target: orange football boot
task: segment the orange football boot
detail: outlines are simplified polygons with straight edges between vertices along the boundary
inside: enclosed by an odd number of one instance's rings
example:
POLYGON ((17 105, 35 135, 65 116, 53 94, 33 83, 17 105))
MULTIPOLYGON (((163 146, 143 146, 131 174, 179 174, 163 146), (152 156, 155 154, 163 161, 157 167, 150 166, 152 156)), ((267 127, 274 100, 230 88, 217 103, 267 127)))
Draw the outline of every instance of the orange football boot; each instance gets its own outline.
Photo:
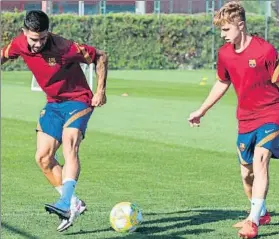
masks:
MULTIPOLYGON (((260 225, 266 225, 270 223, 271 219, 270 213, 268 212, 267 211, 265 215, 260 217, 259 224, 260 225)), ((232 226, 235 228, 242 228, 245 223, 248 219, 249 218, 247 218, 239 222, 238 222, 232 226)))
POLYGON ((270 223, 271 219, 270 213, 266 211, 266 214, 265 215, 260 217, 259 224, 260 225, 266 225, 270 223))
POLYGON ((251 221, 247 220, 244 224, 242 228, 238 231, 238 234, 240 238, 251 239, 257 237, 258 233, 258 226, 254 223, 251 221))

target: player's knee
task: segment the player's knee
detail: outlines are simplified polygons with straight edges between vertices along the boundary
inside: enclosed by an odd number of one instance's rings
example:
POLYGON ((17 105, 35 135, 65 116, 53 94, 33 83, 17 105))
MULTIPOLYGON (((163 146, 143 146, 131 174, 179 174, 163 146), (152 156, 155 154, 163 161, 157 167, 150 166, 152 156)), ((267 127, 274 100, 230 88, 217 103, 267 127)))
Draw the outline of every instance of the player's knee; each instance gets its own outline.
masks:
POLYGON ((81 140, 81 136, 79 135, 64 135, 63 140, 63 154, 65 158, 77 158, 78 153, 79 149, 79 147, 81 140))
POLYGON ((253 171, 253 164, 247 164, 245 165, 241 165, 241 174, 242 180, 246 183, 251 183, 249 182, 253 181, 254 176, 253 171))
POLYGON ((254 171, 255 177, 259 176, 260 175, 266 175, 268 174, 269 162, 268 160, 261 160, 263 161, 258 160, 258 161, 254 163, 254 171))
POLYGON ((271 156, 271 152, 268 150, 264 148, 258 147, 256 147, 254 156, 254 160, 253 165, 255 177, 259 176, 260 177, 261 177, 268 174, 269 163, 270 161, 271 156))
POLYGON ((250 171, 245 171, 241 173, 242 179, 244 181, 248 183, 252 180, 253 180, 254 176, 254 173, 250 171))
POLYGON ((78 156, 79 146, 77 145, 70 144, 66 144, 64 145, 63 146, 63 154, 65 158, 65 159, 70 158, 77 158, 78 156))
POLYGON ((259 150, 255 152, 254 157, 253 163, 254 167, 254 169, 257 168, 264 168, 268 167, 271 156, 271 152, 267 150, 259 150))
POLYGON ((45 170, 49 168, 52 163, 53 157, 50 155, 39 152, 37 152, 35 156, 36 162, 39 167, 43 170, 45 170))

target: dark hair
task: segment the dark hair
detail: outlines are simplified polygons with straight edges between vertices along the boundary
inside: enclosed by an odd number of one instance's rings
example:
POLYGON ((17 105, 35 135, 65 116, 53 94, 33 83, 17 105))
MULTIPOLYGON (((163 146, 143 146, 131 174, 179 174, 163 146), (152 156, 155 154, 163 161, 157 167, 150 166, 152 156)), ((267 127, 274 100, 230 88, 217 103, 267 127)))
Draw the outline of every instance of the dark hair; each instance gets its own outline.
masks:
POLYGON ((49 19, 47 15, 47 14, 40 10, 32 10, 28 12, 27 12, 25 17, 24 20, 24 27, 28 30, 35 32, 41 32, 49 29, 49 19))

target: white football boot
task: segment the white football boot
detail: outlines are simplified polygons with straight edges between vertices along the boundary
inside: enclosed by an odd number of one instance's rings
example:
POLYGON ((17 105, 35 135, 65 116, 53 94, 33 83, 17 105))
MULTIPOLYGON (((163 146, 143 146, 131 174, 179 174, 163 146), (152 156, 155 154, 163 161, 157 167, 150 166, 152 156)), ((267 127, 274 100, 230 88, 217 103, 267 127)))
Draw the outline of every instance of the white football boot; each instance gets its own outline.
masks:
POLYGON ((57 231, 62 232, 66 230, 71 226, 72 226, 75 220, 87 210, 85 202, 81 200, 76 198, 75 200, 72 200, 70 210, 71 211, 70 218, 68 219, 62 219, 60 224, 57 229, 57 231))

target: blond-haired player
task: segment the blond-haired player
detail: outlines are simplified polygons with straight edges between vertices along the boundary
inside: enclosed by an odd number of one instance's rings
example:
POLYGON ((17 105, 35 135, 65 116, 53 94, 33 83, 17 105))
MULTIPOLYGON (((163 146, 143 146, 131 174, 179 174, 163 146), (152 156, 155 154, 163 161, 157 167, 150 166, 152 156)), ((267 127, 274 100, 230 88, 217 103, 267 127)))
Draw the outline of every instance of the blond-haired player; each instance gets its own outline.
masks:
POLYGON ((191 126, 200 126, 200 120, 206 113, 226 92, 231 84, 234 86, 238 101, 237 111, 238 129, 237 149, 241 170, 242 179, 245 193, 251 202, 251 210, 249 215, 245 220, 233 225, 240 228, 238 233, 241 238, 255 238, 258 234, 258 226, 269 223, 271 219, 265 207, 265 200, 268 192, 269 176, 269 166, 270 158, 279 158, 279 91, 277 85, 279 85, 279 70, 277 58, 277 52, 273 46, 262 38, 256 36, 252 36, 247 33, 245 11, 243 7, 237 2, 229 2, 222 7, 216 14, 214 18, 214 24, 221 28, 221 36, 226 42, 219 50, 218 54, 217 71, 217 75, 218 79, 205 101, 198 110, 190 114, 188 120, 191 126))

